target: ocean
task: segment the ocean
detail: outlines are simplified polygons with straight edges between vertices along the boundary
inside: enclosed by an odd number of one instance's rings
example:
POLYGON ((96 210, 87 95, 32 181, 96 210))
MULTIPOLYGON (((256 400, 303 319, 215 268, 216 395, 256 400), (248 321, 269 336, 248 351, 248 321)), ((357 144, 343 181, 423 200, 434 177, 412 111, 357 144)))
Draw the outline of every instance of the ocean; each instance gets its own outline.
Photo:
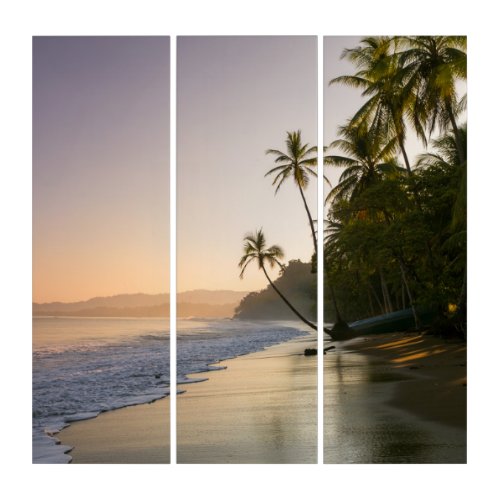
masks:
POLYGON ((52 318, 38 317, 33 319, 33 397, 32 401, 33 463, 67 463, 70 459, 63 446, 56 446, 57 438, 50 437, 70 422, 94 417, 101 412, 140 403, 150 402, 169 394, 169 348, 168 319, 120 318, 52 318))
POLYGON ((204 380, 204 376, 187 378, 187 374, 193 374, 224 368, 211 366, 209 364, 241 355, 259 351, 268 346, 287 341, 293 338, 307 334, 301 323, 293 321, 244 321, 228 319, 180 319, 177 325, 177 382, 182 384, 204 380))
MULTIPOLYGON (((33 321, 33 384, 32 403, 33 463, 66 463, 70 462, 69 448, 58 444, 56 433, 71 422, 94 417, 101 412, 156 400, 169 394, 170 370, 168 318, 103 318, 35 317, 33 321)), ((179 319, 177 329, 177 381, 181 384, 204 380, 205 376, 187 378, 187 375, 218 369, 209 365, 218 361, 261 350, 268 346, 307 334, 301 324, 296 322, 252 322, 227 319, 179 319)), ((178 390, 183 391, 187 386, 181 385, 178 390)))

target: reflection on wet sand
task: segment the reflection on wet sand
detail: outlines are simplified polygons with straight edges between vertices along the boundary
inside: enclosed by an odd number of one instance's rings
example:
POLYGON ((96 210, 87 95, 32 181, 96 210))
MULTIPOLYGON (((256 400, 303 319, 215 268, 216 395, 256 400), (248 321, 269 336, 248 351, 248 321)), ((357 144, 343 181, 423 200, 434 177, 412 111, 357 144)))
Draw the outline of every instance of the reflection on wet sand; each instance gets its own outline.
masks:
POLYGON ((389 403, 397 391, 411 390, 414 377, 406 373, 382 359, 371 357, 349 350, 349 346, 341 347, 325 355, 324 384, 324 463, 464 463, 466 459, 466 430, 457 426, 445 425, 422 418, 389 403))
POLYGON ((317 459, 317 360, 315 356, 307 357, 302 354, 307 347, 315 347, 315 339, 301 338, 255 353, 222 362, 227 370, 209 372, 207 382, 185 386, 187 391, 177 397, 177 462, 182 463, 315 463, 317 459))

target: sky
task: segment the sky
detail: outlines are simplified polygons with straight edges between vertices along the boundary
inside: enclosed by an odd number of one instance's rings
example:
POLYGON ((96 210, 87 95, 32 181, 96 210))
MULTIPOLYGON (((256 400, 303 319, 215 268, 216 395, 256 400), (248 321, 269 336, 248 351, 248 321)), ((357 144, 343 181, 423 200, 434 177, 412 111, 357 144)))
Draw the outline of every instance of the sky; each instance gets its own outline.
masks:
MULTIPOLYGON (((35 37, 33 44, 33 298, 34 302, 73 301, 122 293, 161 293, 169 290, 169 37, 35 37)), ((259 290, 268 284, 256 267, 248 267, 244 280, 239 279, 238 262, 242 254, 243 236, 262 227, 269 245, 278 243, 285 250, 285 261, 293 259, 309 261, 314 249, 306 215, 297 186, 287 181, 276 195, 270 178, 264 174, 275 165, 273 157, 265 154, 268 148, 284 150, 287 131, 301 130, 304 143, 317 144, 317 38, 304 36, 256 37, 198 37, 178 37, 177 43, 177 288, 180 292, 193 289, 259 290)), ((328 84, 331 78, 356 71, 349 61, 340 59, 343 48, 356 46, 361 37, 339 37, 324 38, 324 144, 336 139, 336 131, 363 103, 359 90, 328 84)), ((424 150, 410 131, 406 145, 411 159, 424 150)), ((316 181, 305 191, 309 206, 316 219, 316 181)), ((334 186, 342 170, 327 166, 325 171, 334 186)))
POLYGON ((33 302, 86 300, 91 297, 137 292, 156 293, 169 291, 169 231, 169 37, 34 37, 33 42, 33 302))
MULTIPOLYGON (((259 290, 267 285, 266 279, 256 266, 247 268, 244 280, 239 279, 238 262, 242 254, 243 236, 262 227, 268 243, 283 246, 286 261, 293 259, 309 261, 313 252, 313 244, 305 210, 298 190, 292 181, 285 184, 275 196, 271 177, 263 177, 274 165, 274 157, 264 154, 268 148, 284 150, 287 131, 301 130, 303 142, 316 146, 317 126, 317 37, 181 37, 177 39, 177 257, 177 286, 179 291, 197 288, 245 290, 259 290)), ((307 200, 315 218, 316 209, 316 180, 306 190, 307 200)))

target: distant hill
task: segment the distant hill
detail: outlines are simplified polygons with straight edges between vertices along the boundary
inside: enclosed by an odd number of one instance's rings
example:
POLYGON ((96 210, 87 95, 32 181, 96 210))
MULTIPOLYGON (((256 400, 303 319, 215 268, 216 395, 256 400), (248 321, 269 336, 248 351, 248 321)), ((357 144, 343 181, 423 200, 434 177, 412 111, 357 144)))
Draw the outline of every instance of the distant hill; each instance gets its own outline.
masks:
MULTIPOLYGON (((316 294, 316 275, 311 273, 311 264, 302 262, 298 260, 290 261, 282 273, 274 282, 277 287, 294 306, 300 312, 309 319, 315 320, 316 294)), ((276 293, 269 284, 267 287, 259 292, 251 292, 242 299, 235 312, 234 319, 267 319, 272 320, 297 319, 293 313, 276 293)))
MULTIPOLYGON (((97 297, 84 301, 69 303, 58 302, 46 303, 33 303, 33 316, 66 316, 95 317, 169 317, 169 293, 151 295, 139 293, 137 294, 124 294, 107 297, 97 297)), ((208 290, 196 290, 178 293, 177 312, 178 317, 225 317, 232 316, 235 308, 239 302, 248 292, 243 292, 223 290, 212 291, 208 290)))
POLYGON ((204 290, 194 290, 177 293, 177 300, 178 304, 182 303, 220 305, 232 303, 239 303, 241 299, 249 293, 248 291, 215 290, 204 290))
POLYGON ((84 301, 68 303, 61 302, 43 303, 33 303, 33 315, 54 315, 53 312, 58 312, 62 315, 83 311, 105 309, 145 308, 169 303, 169 294, 165 293, 152 295, 148 294, 139 293, 135 294, 124 294, 106 297, 97 297, 84 301))

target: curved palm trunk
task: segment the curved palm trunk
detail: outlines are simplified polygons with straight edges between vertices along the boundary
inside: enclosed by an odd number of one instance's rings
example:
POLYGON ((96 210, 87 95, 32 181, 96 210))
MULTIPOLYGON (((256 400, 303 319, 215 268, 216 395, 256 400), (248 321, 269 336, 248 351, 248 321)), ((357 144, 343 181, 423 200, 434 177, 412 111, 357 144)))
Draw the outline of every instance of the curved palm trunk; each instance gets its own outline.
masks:
POLYGON ((311 231, 313 241, 314 245, 314 249, 317 256, 318 243, 314 227, 314 223, 308 206, 304 195, 303 190, 300 185, 298 185, 299 189, 307 214, 311 231))
MULTIPOLYGON (((299 189, 307 214, 311 231, 313 241, 314 245, 314 250, 317 256, 318 254, 318 243, 314 227, 314 223, 302 189, 300 185, 298 185, 299 189)), ((327 272, 327 280, 329 288, 331 294, 331 298, 332 302, 334 315, 336 319, 336 323, 345 323, 341 317, 339 312, 337 303, 330 275, 327 272)), ((326 329, 324 330, 328 333, 326 329)))
POLYGON ((264 266, 261 267, 269 283, 275 291, 286 304, 298 318, 302 320, 303 322, 316 331, 317 331, 317 326, 305 318, 286 298, 275 285, 269 276, 264 266))

